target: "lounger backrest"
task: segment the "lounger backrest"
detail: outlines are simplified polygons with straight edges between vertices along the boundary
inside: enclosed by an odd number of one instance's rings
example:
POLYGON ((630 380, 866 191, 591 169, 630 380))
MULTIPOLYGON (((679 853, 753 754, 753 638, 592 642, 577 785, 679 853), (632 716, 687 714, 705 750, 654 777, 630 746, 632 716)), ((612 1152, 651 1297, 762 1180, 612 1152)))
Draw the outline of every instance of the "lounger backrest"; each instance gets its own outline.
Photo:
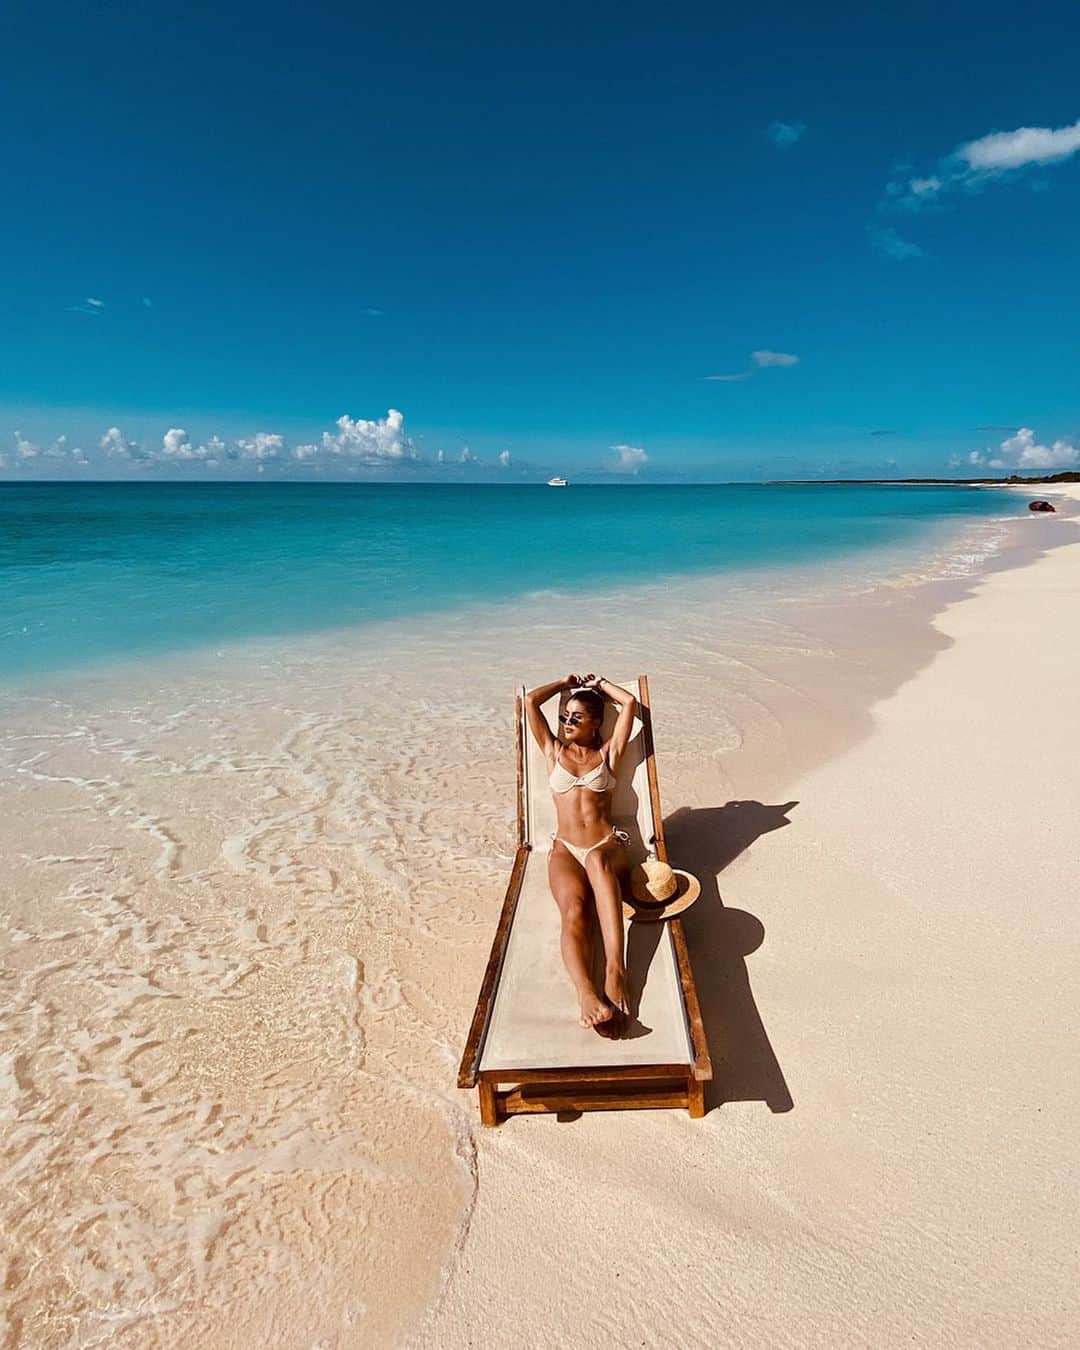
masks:
MULTIPOLYGON (((631 837, 630 850, 633 861, 641 861, 649 853, 655 831, 645 749, 645 727, 639 715, 635 720, 631 739, 619 764, 612 804, 612 818, 616 826, 627 831, 631 837)), ((525 720, 524 692, 522 688, 522 719, 518 729, 524 745, 523 802, 526 843, 537 851, 549 852, 551 837, 556 828, 556 811, 548 780, 547 763, 525 720)), ((551 697, 540 709, 554 731, 559 725, 556 717, 569 695, 551 697)), ((602 730, 604 740, 611 736, 618 713, 609 701, 602 730)), ((639 698, 638 680, 616 681, 639 698)))

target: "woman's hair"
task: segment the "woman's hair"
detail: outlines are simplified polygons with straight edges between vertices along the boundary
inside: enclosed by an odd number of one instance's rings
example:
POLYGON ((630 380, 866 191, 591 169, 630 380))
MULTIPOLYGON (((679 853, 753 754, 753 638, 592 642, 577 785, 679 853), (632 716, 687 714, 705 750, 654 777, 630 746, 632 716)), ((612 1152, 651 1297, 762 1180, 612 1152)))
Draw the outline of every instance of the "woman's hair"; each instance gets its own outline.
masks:
MULTIPOLYGON (((602 723, 605 711, 605 701, 603 695, 595 689, 588 688, 576 691, 567 702, 575 701, 581 703, 596 720, 598 724, 602 723)), ((597 738, 599 741, 599 724, 597 730, 597 738)))

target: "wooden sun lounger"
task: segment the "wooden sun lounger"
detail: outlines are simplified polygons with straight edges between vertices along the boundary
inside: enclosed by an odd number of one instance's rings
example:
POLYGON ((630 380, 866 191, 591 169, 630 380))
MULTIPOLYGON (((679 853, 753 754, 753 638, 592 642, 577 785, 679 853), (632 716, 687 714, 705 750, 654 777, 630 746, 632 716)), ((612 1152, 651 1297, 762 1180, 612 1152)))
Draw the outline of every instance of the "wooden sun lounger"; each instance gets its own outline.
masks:
MULTIPOLYGON (((560 916, 548 883, 547 868, 555 817, 545 759, 526 725, 523 687, 515 698, 518 833, 516 855, 458 1075, 458 1087, 478 1087, 482 1123, 495 1126, 503 1116, 538 1112, 685 1107, 693 1118, 704 1115, 703 1085, 713 1074, 681 921, 677 918, 658 923, 627 924, 631 1019, 629 1035, 611 1040, 579 1025, 577 999, 560 954, 560 916)), ((631 834, 631 859, 641 862, 650 847, 667 862, 653 746, 647 678, 620 682, 638 698, 639 710, 630 742, 621 760, 612 803, 613 823, 631 834)), ((542 708, 550 726, 555 727, 561 699, 556 695, 542 708)), ((603 733, 611 735, 616 712, 609 703, 603 733)))

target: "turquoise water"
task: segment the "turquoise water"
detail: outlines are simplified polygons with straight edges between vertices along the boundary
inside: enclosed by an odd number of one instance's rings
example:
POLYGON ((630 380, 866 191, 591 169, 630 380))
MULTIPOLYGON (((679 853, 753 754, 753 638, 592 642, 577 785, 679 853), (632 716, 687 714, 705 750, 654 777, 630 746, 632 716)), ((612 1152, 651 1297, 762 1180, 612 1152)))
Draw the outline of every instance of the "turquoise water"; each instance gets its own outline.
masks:
POLYGON ((309 484, 0 484, 0 678, 19 677, 107 660, 256 636, 296 633, 444 609, 549 589, 586 599, 598 589, 664 576, 803 564, 917 543, 946 524, 1021 512, 1024 504, 998 493, 938 487, 733 485, 580 487, 309 484))

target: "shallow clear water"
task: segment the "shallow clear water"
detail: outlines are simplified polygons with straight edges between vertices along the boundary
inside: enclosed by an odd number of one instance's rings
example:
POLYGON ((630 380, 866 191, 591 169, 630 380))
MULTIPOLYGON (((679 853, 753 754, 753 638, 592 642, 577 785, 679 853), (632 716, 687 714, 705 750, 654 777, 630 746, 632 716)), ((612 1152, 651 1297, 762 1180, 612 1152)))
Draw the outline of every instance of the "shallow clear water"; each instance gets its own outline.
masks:
POLYGON ((1002 494, 940 487, 743 485, 575 487, 312 484, 1 484, 0 489, 0 679, 262 635, 309 632, 551 591, 573 598, 660 577, 811 564, 916 546, 944 524, 1019 512, 1023 504, 1002 494))

